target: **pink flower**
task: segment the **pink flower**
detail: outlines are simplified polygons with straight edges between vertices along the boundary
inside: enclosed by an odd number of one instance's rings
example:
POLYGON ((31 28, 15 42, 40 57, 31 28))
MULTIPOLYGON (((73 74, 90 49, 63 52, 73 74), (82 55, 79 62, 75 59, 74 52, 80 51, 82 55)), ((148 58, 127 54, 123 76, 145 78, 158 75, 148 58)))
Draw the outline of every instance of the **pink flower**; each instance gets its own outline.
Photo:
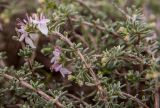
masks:
POLYGON ((67 69, 62 67, 62 64, 56 64, 56 63, 51 66, 51 70, 53 70, 54 68, 55 72, 60 72, 63 77, 64 77, 69 74, 71 74, 71 72, 67 69))
POLYGON ((59 64, 60 55, 61 53, 61 49, 58 47, 57 46, 53 52, 53 56, 51 60, 52 65, 51 66, 51 70, 55 70, 55 72, 60 72, 63 77, 64 77, 69 74, 71 74, 71 73, 68 69, 64 68, 63 68, 62 64, 59 64))
POLYGON ((47 23, 51 21, 50 20, 45 18, 42 14, 38 17, 37 15, 34 15, 34 19, 32 20, 33 24, 37 25, 37 27, 41 32, 43 34, 47 36, 48 34, 48 30, 47 23))
POLYGON ((32 23, 32 19, 33 21, 32 17, 29 17, 27 13, 26 18, 25 20, 24 18, 22 22, 20 19, 17 19, 19 23, 17 24, 20 26, 26 27, 24 26, 29 25, 33 24, 32 23))
POLYGON ((31 38, 34 38, 34 34, 32 34, 34 33, 30 34, 26 31, 26 27, 33 25, 32 24, 32 18, 27 15, 26 14, 27 18, 28 19, 23 19, 23 21, 19 20, 21 19, 17 19, 18 21, 18 25, 21 27, 18 29, 17 30, 20 34, 21 35, 19 39, 20 42, 24 41, 24 42, 30 46, 31 48, 35 49, 36 47, 33 42, 33 39, 31 38))
POLYGON ((53 50, 53 55, 54 55, 51 60, 51 63, 54 63, 60 59, 60 56, 61 52, 60 48, 56 47, 54 51, 53 50))
POLYGON ((29 45, 31 48, 35 49, 37 47, 33 44, 33 40, 31 39, 32 35, 31 33, 29 36, 28 32, 25 31, 25 27, 23 26, 21 26, 20 29, 17 30, 21 35, 19 39, 20 42, 25 41, 25 43, 29 45))

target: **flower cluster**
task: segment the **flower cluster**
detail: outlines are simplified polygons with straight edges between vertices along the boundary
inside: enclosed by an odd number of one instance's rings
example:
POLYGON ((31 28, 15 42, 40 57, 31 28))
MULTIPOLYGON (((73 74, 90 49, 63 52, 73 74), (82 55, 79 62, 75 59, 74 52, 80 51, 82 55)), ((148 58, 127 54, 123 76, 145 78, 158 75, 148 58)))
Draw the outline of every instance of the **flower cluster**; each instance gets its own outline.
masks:
POLYGON ((36 33, 30 33, 30 31, 28 31, 28 28, 33 26, 37 26, 36 27, 40 32, 41 30, 41 33, 47 36, 48 34, 48 29, 47 24, 50 20, 45 18, 42 14, 38 17, 38 15, 34 14, 33 13, 32 17, 27 16, 27 20, 23 19, 23 21, 19 20, 18 19, 19 23, 17 24, 21 27, 18 29, 17 30, 18 33, 19 31, 20 35, 19 41, 21 42, 23 41, 27 44, 32 48, 34 49, 37 47, 33 44, 35 43, 33 42, 35 38, 36 33))
POLYGON ((59 61, 61 53, 61 49, 58 47, 57 46, 53 52, 53 56, 51 60, 51 65, 52 63, 51 68, 52 72, 54 70, 56 72, 60 72, 63 77, 66 77, 64 76, 72 73, 68 70, 69 69, 64 68, 62 64, 59 63, 59 61))

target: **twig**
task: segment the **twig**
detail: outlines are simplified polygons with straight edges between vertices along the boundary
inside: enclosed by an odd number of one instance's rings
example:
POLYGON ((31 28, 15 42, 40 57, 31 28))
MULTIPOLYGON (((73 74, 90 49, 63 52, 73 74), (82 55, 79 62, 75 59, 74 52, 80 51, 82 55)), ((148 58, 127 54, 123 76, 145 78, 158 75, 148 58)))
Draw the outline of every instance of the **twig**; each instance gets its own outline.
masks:
MULTIPOLYGON (((82 24, 86 25, 90 27, 95 27, 100 30, 103 31, 107 30, 104 28, 106 27, 99 26, 101 25, 96 25, 86 21, 82 21, 82 24)), ((76 22, 80 21, 74 18, 70 19, 75 22, 76 22)))
MULTIPOLYGON (((48 101, 51 101, 55 104, 60 108, 64 108, 64 106, 56 99, 54 99, 48 95, 44 92, 39 89, 36 89, 33 87, 28 83, 24 81, 22 80, 24 79, 17 79, 19 80, 21 85, 24 87, 29 89, 35 92, 48 101)), ((4 78, 9 79, 7 80, 11 80, 16 79, 16 78, 12 76, 7 74, 3 74, 4 78)), ((0 65, 1 67, 5 67, 6 65, 6 63, 2 60, 0 60, 0 65)))
POLYGON ((72 98, 77 100, 78 101, 79 101, 85 105, 86 106, 90 106, 90 105, 81 99, 71 94, 66 94, 66 96, 68 96, 72 98))
POLYGON ((123 10, 116 5, 117 4, 113 3, 114 7, 123 14, 126 18, 126 19, 130 19, 132 20, 134 19, 123 10))
MULTIPOLYGON (((99 25, 96 25, 86 21, 82 21, 82 24, 86 25, 90 27, 94 27, 98 29, 99 30, 108 32, 109 34, 115 36, 113 37, 121 39, 126 42, 123 38, 123 37, 120 36, 116 33, 108 30, 104 27, 99 25)), ((75 22, 79 21, 77 20, 72 18, 71 20, 75 22)))
POLYGON ((123 95, 129 98, 130 98, 136 102, 140 105, 144 107, 145 108, 150 108, 139 99, 131 95, 124 92, 121 92, 122 94, 123 95))
POLYGON ((80 35, 75 32, 73 32, 74 36, 79 39, 82 41, 80 42, 83 42, 86 46, 90 46, 89 45, 86 41, 83 36, 80 35))
MULTIPOLYGON (((99 92, 102 99, 102 100, 106 101, 107 100, 107 96, 100 83, 100 82, 96 76, 96 75, 90 65, 90 63, 87 63, 84 57, 78 48, 77 50, 76 48, 76 52, 80 57, 83 62, 84 62, 85 66, 88 70, 91 76, 92 76, 95 83, 97 87, 99 92)), ((66 37, 62 34, 58 32, 54 32, 51 34, 58 36, 63 40, 67 42, 73 49, 74 45, 67 37, 66 37)))
MULTIPOLYGON (((27 57, 26 60, 27 64, 28 63, 30 71, 33 72, 32 64, 30 58, 27 57)), ((25 45, 24 42, 21 42, 22 49, 25 49, 25 45)))
MULTIPOLYGON (((64 108, 64 107, 59 101, 54 99, 39 89, 36 89, 30 85, 30 84, 26 82, 21 79, 19 80, 21 85, 24 87, 29 89, 35 92, 45 99, 45 100, 54 102, 59 108, 64 108)), ((12 80, 16 78, 12 76, 7 74, 3 74, 4 78, 9 79, 7 80, 12 80)))

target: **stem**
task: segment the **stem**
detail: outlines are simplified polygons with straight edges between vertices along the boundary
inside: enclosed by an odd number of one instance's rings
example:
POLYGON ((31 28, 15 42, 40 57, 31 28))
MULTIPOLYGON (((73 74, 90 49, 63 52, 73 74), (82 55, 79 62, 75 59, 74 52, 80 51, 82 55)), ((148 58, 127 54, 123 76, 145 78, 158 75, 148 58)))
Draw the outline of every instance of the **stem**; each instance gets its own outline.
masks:
MULTIPOLYGON (((81 60, 84 62, 85 66, 88 70, 91 76, 92 76, 95 83, 99 92, 102 99, 102 100, 106 101, 107 100, 107 96, 100 83, 100 82, 96 76, 96 75, 90 65, 90 63, 87 63, 84 56, 82 54, 79 49, 76 49, 76 53, 80 56, 81 60)), ((66 41, 72 48, 74 48, 74 44, 66 37, 62 34, 58 32, 53 32, 53 35, 59 36, 62 40, 66 41)))
MULTIPOLYGON (((98 25, 96 25, 86 21, 84 21, 81 23, 90 27, 94 27, 99 30, 108 32, 108 33, 116 38, 118 38, 126 42, 123 38, 123 37, 112 31, 107 30, 105 27, 98 25)), ((71 20, 75 22, 79 21, 73 18, 71 20)))
POLYGON ((66 96, 68 96, 80 102, 81 104, 82 102, 85 106, 89 107, 90 105, 81 99, 71 94, 66 94, 66 96))
MULTIPOLYGON (((28 63, 30 71, 33 72, 32 64, 30 58, 26 58, 26 62, 28 63)), ((25 49, 25 45, 22 41, 21 43, 22 49, 25 49)))
MULTIPOLYGON (((28 83, 24 81, 22 80, 24 79, 21 79, 19 80, 21 85, 24 87, 29 89, 35 92, 45 99, 45 100, 50 101, 51 101, 55 104, 60 108, 64 108, 64 107, 59 101, 54 99, 48 95, 44 92, 39 89, 36 89, 33 87, 28 83)), ((12 76, 7 74, 3 74, 4 78, 9 79, 7 80, 12 80, 16 78, 12 76)))
POLYGON ((136 102, 140 105, 144 107, 145 108, 150 108, 139 99, 131 95, 124 92, 121 92, 122 94, 123 95, 129 98, 130 98, 136 102))
MULTIPOLYGON (((64 107, 57 99, 53 99, 52 97, 48 95, 44 92, 39 89, 36 89, 28 83, 26 82, 21 78, 17 80, 21 81, 20 82, 20 84, 24 87, 29 89, 35 92, 46 100, 49 101, 51 101, 60 108, 64 108, 64 107)), ((3 74, 4 78, 9 79, 7 80, 11 80, 16 79, 16 78, 12 76, 7 74, 3 74)), ((1 67, 5 67, 6 65, 6 63, 2 60, 0 60, 0 65, 1 67)))
POLYGON ((125 19, 129 19, 133 20, 134 19, 123 10, 120 8, 114 3, 113 2, 113 6, 127 18, 125 19))

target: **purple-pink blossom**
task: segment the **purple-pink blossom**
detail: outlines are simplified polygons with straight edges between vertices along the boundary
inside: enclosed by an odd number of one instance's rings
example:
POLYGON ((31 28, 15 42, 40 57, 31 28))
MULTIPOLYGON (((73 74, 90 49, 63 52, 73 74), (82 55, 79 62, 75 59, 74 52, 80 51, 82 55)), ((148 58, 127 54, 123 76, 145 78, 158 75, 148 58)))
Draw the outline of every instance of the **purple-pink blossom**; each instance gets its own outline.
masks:
POLYGON ((61 49, 58 47, 57 46, 53 52, 53 56, 51 60, 51 63, 54 63, 60 59, 61 49))
POLYGON ((28 33, 30 32, 25 29, 28 29, 30 27, 36 26, 38 30, 40 30, 44 35, 48 35, 48 29, 47 24, 50 20, 45 18, 42 14, 38 17, 38 16, 37 14, 33 14, 32 17, 29 17, 27 14, 27 18, 22 20, 22 21, 18 19, 19 23, 17 24, 21 27, 18 29, 17 30, 20 34, 19 42, 20 40, 20 42, 23 41, 27 44, 32 48, 36 48, 37 47, 33 44, 35 43, 33 42, 36 37, 35 38, 35 33, 28 33))
POLYGON ((51 68, 51 70, 54 70, 56 72, 60 72, 63 77, 64 77, 69 74, 71 74, 71 73, 68 69, 63 67, 63 65, 59 63, 59 61, 61 53, 61 49, 58 47, 57 46, 53 52, 53 56, 51 60, 51 65, 52 63, 51 68))
POLYGON ((38 17, 37 15, 34 15, 34 19, 32 19, 33 25, 34 23, 41 32, 43 34, 47 36, 48 34, 48 30, 47 23, 51 21, 50 20, 45 18, 42 14, 38 17))
POLYGON ((63 77, 64 77, 69 74, 71 74, 71 73, 68 69, 63 67, 62 64, 54 63, 55 64, 51 65, 51 70, 53 70, 54 68, 55 72, 60 72, 63 77))
POLYGON ((20 28, 18 29, 17 30, 18 33, 19 31, 20 35, 19 41, 22 42, 23 41, 30 46, 30 47, 34 49, 35 48, 37 47, 35 46, 32 39, 33 35, 28 33, 26 30, 26 26, 31 23, 30 22, 31 18, 29 21, 29 19, 27 20, 23 20, 23 22, 19 20, 18 26, 19 24, 20 28))
POLYGON ((18 25, 21 26, 25 27, 25 26, 33 24, 32 23, 32 19, 33 21, 32 17, 29 17, 27 13, 26 15, 26 19, 24 19, 21 21, 20 19, 16 19, 18 20, 18 25))

